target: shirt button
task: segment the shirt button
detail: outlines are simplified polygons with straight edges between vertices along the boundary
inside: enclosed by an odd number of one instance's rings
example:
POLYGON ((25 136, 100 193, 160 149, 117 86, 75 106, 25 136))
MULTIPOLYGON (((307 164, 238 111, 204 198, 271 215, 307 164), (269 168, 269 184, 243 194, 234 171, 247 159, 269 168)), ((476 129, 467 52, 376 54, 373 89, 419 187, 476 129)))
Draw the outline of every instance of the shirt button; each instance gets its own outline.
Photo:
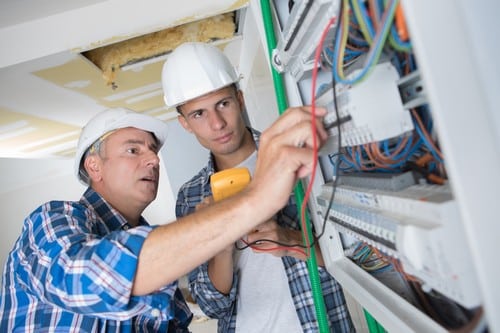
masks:
POLYGON ((151 316, 157 318, 160 316, 160 310, 156 308, 151 311, 151 316))

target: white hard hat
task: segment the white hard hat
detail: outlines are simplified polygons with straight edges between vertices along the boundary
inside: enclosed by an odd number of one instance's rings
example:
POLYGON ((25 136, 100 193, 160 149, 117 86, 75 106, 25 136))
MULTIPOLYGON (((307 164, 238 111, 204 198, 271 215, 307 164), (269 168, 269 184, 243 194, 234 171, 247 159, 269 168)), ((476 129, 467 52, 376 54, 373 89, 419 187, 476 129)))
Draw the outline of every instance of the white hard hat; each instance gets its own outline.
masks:
POLYGON ((210 44, 199 42, 189 42, 181 45, 174 50, 168 57, 163 66, 162 73, 162 82, 164 94, 164 101, 168 107, 175 107, 193 99, 204 95, 235 83, 239 80, 239 76, 236 70, 229 60, 219 48, 210 44))
POLYGON ((108 109, 99 113, 95 116, 83 127, 78 143, 74 165, 74 171, 77 179, 85 185, 88 185, 87 173, 81 170, 82 157, 90 146, 97 140, 105 134, 111 131, 123 128, 132 127, 153 133, 158 141, 160 149, 166 139, 168 126, 163 121, 147 115, 135 112, 125 108, 108 109))

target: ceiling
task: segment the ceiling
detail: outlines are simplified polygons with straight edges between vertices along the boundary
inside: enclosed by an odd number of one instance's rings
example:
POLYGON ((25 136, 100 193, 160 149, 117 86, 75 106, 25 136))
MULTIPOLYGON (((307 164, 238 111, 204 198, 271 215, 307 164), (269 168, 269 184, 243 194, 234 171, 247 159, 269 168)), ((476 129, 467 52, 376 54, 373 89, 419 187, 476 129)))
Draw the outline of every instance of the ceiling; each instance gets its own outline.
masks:
POLYGON ((165 121, 175 119, 175 113, 164 106, 160 78, 161 68, 169 50, 185 40, 212 40, 221 47, 236 65, 241 48, 242 24, 248 1, 238 0, 197 1, 193 0, 144 0, 140 2, 128 0, 75 0, 71 1, 49 0, 1 0, 0 5, 0 86, 0 157, 42 158, 63 157, 72 157, 81 128, 93 115, 106 108, 120 106, 147 113, 165 121), (105 66, 104 55, 117 59, 125 53, 129 53, 127 60, 121 60, 113 73, 105 66), (100 63, 89 59, 88 50, 100 50, 100 63), (231 16, 234 30, 227 35, 227 15, 231 16), (137 57, 136 52, 150 48, 148 52, 137 57), (159 32, 170 29, 159 38, 159 32))

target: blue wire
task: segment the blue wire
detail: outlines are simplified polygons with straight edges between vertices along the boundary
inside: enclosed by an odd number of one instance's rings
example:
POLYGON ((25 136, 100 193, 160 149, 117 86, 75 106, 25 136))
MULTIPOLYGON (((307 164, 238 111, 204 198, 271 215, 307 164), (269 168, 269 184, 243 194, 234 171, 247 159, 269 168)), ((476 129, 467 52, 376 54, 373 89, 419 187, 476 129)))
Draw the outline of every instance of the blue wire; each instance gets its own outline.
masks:
POLYGON ((355 156, 356 162, 358 166, 359 170, 360 169, 362 168, 361 157, 359 151, 356 151, 355 156))
POLYGON ((411 72, 416 70, 417 68, 417 66, 415 62, 414 55, 412 54, 410 54, 409 59, 409 67, 411 72))
POLYGON ((393 157, 394 160, 398 160, 404 157, 404 156, 408 156, 408 154, 412 145, 412 141, 410 138, 406 143, 405 147, 399 153, 393 157))
POLYGON ((372 39, 372 41, 375 35, 374 27, 371 19, 367 13, 366 7, 363 2, 365 2, 362 0, 354 0, 358 2, 358 5, 361 11, 361 14, 364 21, 368 29, 369 34, 372 39))
POLYGON ((403 64, 402 62, 398 57, 396 52, 395 55, 391 58, 391 62, 394 66, 398 72, 399 76, 402 77, 403 75, 403 64))
MULTIPOLYGON (((389 150, 389 146, 390 140, 387 139, 382 142, 383 148, 384 151, 386 155, 389 155, 390 154, 389 150)), ((401 141, 401 137, 396 145, 396 148, 397 146, 401 141)))
MULTIPOLYGON (((358 56, 363 54, 365 52, 354 50, 346 49, 346 50, 345 54, 348 55, 353 55, 358 56)), ((344 58, 345 60, 345 55, 344 58)))
POLYGON ((403 42, 400 38, 398 34, 395 26, 393 25, 391 28, 391 35, 395 43, 401 48, 406 50, 410 50, 412 46, 410 42, 403 42))
MULTIPOLYGON (((371 68, 380 47, 382 47, 386 40, 380 39, 372 47, 374 48, 369 57, 366 61, 361 71, 352 79, 342 79, 338 76, 336 65, 332 66, 333 74, 337 83, 350 84, 354 85, 362 79, 368 72, 371 68)), ((340 38, 337 38, 335 45, 335 59, 338 59, 340 43, 340 38)), ((390 12, 394 12, 396 7, 397 1, 392 1, 390 8, 388 9, 390 12)), ((388 26, 391 22, 390 20, 386 20, 386 21, 381 29, 384 30, 388 28, 388 26)), ((337 29, 338 32, 342 29, 337 29)))
MULTIPOLYGON (((347 164, 350 165, 351 168, 355 168, 354 169, 359 171, 360 169, 356 164, 349 159, 344 156, 346 155, 342 155, 342 161, 347 164)), ((350 147, 346 147, 348 148, 346 149, 349 155, 352 155, 352 149, 350 147)))
POLYGON ((348 37, 349 44, 359 48, 368 48, 369 46, 368 42, 361 37, 354 34, 350 34, 348 37))
POLYGON ((336 58, 337 60, 339 56, 340 40, 340 33, 341 29, 339 27, 337 30, 337 36, 335 36, 334 51, 334 56, 333 61, 332 72, 334 76, 336 84, 337 83, 341 82, 339 81, 341 80, 335 67, 336 67, 336 58))
POLYGON ((428 163, 428 170, 431 172, 435 171, 436 169, 437 171, 437 166, 435 162, 433 161, 432 161, 428 163))
MULTIPOLYGON (((391 155, 393 150, 398 150, 403 140, 403 136, 399 136, 398 141, 391 149, 389 146, 390 141, 391 140, 387 139, 382 142, 384 153, 387 155, 391 155)), ((398 159, 394 157, 393 159, 397 160, 398 159)))
POLYGON ((442 159, 439 157, 431 143, 428 140, 424 135, 419 125, 417 124, 416 128, 417 132, 420 136, 420 137, 423 141, 425 145, 428 149, 429 151, 438 162, 442 163, 442 159))
POLYGON ((422 146, 423 142, 420 136, 418 136, 417 140, 414 144, 412 148, 412 146, 411 141, 407 147, 405 147, 405 151, 408 147, 409 151, 405 154, 407 154, 408 158, 407 160, 417 152, 417 150, 420 150, 422 146))

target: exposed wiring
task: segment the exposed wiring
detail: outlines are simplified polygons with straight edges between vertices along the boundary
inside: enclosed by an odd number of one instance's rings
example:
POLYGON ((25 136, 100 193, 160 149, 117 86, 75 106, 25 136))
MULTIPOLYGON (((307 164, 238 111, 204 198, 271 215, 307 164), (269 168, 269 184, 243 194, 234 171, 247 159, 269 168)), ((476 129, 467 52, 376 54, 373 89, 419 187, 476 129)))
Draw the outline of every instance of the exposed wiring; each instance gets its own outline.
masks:
MULTIPOLYGON (((315 241, 311 242, 306 232, 304 234, 305 237, 303 245, 295 244, 286 244, 267 239, 259 239, 251 243, 248 243, 242 239, 239 239, 246 245, 242 247, 235 245, 238 250, 243 250, 249 247, 255 250, 269 252, 279 250, 291 250, 302 254, 307 258, 309 254, 308 250, 315 245, 315 241), (256 246, 264 242, 270 242, 280 246, 266 249, 262 249, 256 246), (306 249, 307 253, 303 250, 301 248, 306 249)), ((317 167, 318 151, 316 120, 316 107, 315 103, 316 95, 316 87, 318 66, 314 66, 312 78, 312 105, 311 115, 312 119, 311 123, 311 127, 313 142, 313 164, 311 174, 311 179, 314 179, 317 167)), ((336 17, 332 17, 328 22, 322 33, 321 37, 315 52, 314 63, 319 65, 325 39, 331 27, 336 22, 336 17)), ((305 193, 301 208, 301 226, 302 230, 306 230, 306 219, 305 215, 307 210, 307 205, 312 189, 312 182, 309 183, 305 193)), ((337 125, 340 130, 340 122, 337 120, 337 125)), ((340 119, 337 110, 337 119, 340 119)), ((324 227, 321 234, 324 232, 324 227)), ((341 13, 341 7, 339 11, 341 13)))
MULTIPOLYGON (((317 167, 318 152, 317 143, 317 132, 315 119, 316 109, 316 95, 319 91, 316 87, 318 71, 325 65, 331 68, 333 101, 337 119, 341 119, 338 108, 336 84, 353 84, 361 82, 370 72, 376 64, 386 39, 396 51, 405 51, 401 53, 395 53, 394 58, 402 76, 415 69, 412 54, 408 53, 411 47, 401 6, 398 0, 368 0, 366 6, 363 0, 341 0, 337 17, 331 18, 323 31, 314 56, 314 65, 312 71, 312 115, 311 130, 313 134, 313 163, 310 179, 314 179, 317 167), (349 61, 355 61, 362 53, 367 53, 362 70, 353 78, 346 80, 343 74, 343 68, 350 65, 349 61), (334 44, 323 47, 326 36, 337 19, 333 32, 334 44), (353 9, 351 13, 349 3, 353 9), (351 14, 353 19, 349 19, 351 14)), ((341 172, 399 172, 418 167, 420 172, 432 178, 436 172, 444 174, 442 154, 432 139, 430 132, 432 125, 429 117, 424 119, 413 109, 411 114, 415 124, 415 130, 398 138, 351 147, 342 148, 341 126, 343 121, 332 122, 328 128, 337 127, 338 152, 329 155, 330 162, 333 166, 332 189, 320 232, 314 236, 314 240, 309 240, 310 235, 304 234, 304 244, 285 244, 266 239, 260 239, 239 249, 256 246, 265 242, 275 243, 277 247, 266 250, 270 251, 286 248, 294 248, 301 251, 310 249, 321 238, 325 231, 329 212, 333 204, 337 185, 341 172), (415 164, 415 156, 423 156, 427 151, 434 158, 424 165, 415 164)), ((312 190, 313 181, 309 181, 300 211, 301 227, 305 231, 307 206, 312 190)), ((444 178, 437 177, 436 184, 444 178)), ((324 91, 326 87, 322 86, 320 90, 324 91)))
POLYGON ((360 0, 350 0, 351 6, 353 10, 355 17, 360 27, 360 29, 366 41, 371 45, 373 41, 373 38, 375 34, 373 25, 367 15, 365 7, 360 0))
POLYGON ((246 245, 239 247, 235 242, 235 248, 240 251, 249 248, 259 251, 264 252, 272 252, 282 250, 287 251, 291 251, 296 252, 306 257, 308 256, 305 251, 306 247, 301 244, 286 244, 278 241, 267 239, 260 239, 252 242, 248 242, 243 239, 239 240, 246 245), (259 246, 266 242, 274 244, 279 245, 271 248, 262 248, 259 246))
MULTIPOLYGON (((280 250, 288 250, 295 251, 303 255, 307 258, 309 256, 309 252, 306 253, 303 249, 309 250, 313 246, 315 246, 315 241, 311 242, 306 232, 305 234, 304 244, 287 244, 268 239, 259 239, 250 243, 247 242, 243 239, 239 239, 246 245, 242 247, 235 244, 236 250, 243 250, 250 247, 255 250, 269 252, 280 250), (264 249, 257 247, 264 242, 270 242, 279 246, 276 247, 264 249)), ((316 116, 315 101, 317 76, 318 66, 314 66, 313 70, 312 87, 312 106, 311 115, 312 119, 311 124, 311 128, 313 140, 313 163, 311 177, 313 179, 315 175, 317 167, 318 151, 316 133, 317 135, 316 122, 315 120, 316 116)), ((316 49, 314 61, 315 64, 321 64, 320 59, 324 49, 323 48, 324 41, 331 27, 339 16, 342 11, 342 5, 339 6, 339 15, 330 19, 323 31, 319 42, 316 49)), ((304 231, 306 227, 306 220, 305 216, 307 209, 307 205, 312 189, 312 182, 310 182, 305 193, 303 202, 301 208, 301 227, 304 231)), ((340 122, 336 122, 339 129, 340 129, 340 122)), ((337 119, 340 119, 337 110, 337 119)), ((324 227, 321 234, 324 232, 324 227)))
POLYGON ((369 10, 370 16, 372 20, 374 28, 378 30, 380 26, 380 20, 381 14, 380 7, 378 1, 379 0, 368 0, 369 6, 369 10))
POLYGON ((345 52, 345 48, 347 40, 347 36, 349 17, 349 0, 343 0, 344 8, 341 18, 342 22, 336 40, 334 52, 337 65, 333 66, 334 77, 338 83, 349 84, 357 84, 363 81, 369 74, 373 70, 379 59, 384 45, 391 27, 396 9, 399 0, 391 0, 384 13, 381 21, 382 23, 381 28, 376 33, 375 37, 368 53, 362 69, 357 73, 355 77, 348 79, 345 77, 343 67, 343 61, 345 52))
POLYGON ((443 156, 441 152, 434 143, 428 132, 423 124, 423 123, 420 117, 416 111, 416 110, 412 109, 411 111, 412 115, 416 122, 417 128, 417 132, 418 130, 421 135, 421 136, 424 140, 425 143, 431 151, 432 153, 436 155, 437 158, 441 163, 443 159, 443 156))
MULTIPOLYGON (((337 145, 339 152, 335 155, 337 160, 334 164, 334 176, 331 195, 328 202, 328 205, 325 211, 324 218, 322 224, 320 233, 316 235, 314 241, 310 246, 314 246, 317 241, 323 236, 325 231, 329 212, 333 204, 334 199, 339 176, 338 170, 339 170, 340 159, 341 135, 341 119, 338 106, 338 100, 336 92, 336 83, 335 78, 332 74, 332 95, 333 99, 334 109, 336 116, 337 121, 333 122, 337 128, 337 145)), ((343 10, 343 2, 341 2, 339 8, 339 12, 337 17, 341 17, 343 10)), ((339 22, 334 29, 339 30, 339 22)), ((334 31, 333 36, 336 36, 336 31, 334 31)), ((315 103, 313 99, 313 106, 315 103)))
MULTIPOLYGON (((313 142, 313 164, 310 178, 314 180, 317 167, 318 151, 317 143, 316 112, 316 87, 318 66, 313 66, 312 78, 312 82, 311 123, 311 127, 313 142)), ((322 33, 320 40, 316 48, 314 60, 314 64, 319 64, 325 38, 331 27, 336 22, 336 17, 332 17, 328 22, 322 33)), ((307 204, 312 191, 313 181, 310 181, 305 192, 304 198, 301 209, 301 224, 302 230, 306 230, 306 219, 305 215, 307 210, 307 204)), ((307 233, 305 235, 304 243, 307 249, 311 249, 311 242, 307 233)))

